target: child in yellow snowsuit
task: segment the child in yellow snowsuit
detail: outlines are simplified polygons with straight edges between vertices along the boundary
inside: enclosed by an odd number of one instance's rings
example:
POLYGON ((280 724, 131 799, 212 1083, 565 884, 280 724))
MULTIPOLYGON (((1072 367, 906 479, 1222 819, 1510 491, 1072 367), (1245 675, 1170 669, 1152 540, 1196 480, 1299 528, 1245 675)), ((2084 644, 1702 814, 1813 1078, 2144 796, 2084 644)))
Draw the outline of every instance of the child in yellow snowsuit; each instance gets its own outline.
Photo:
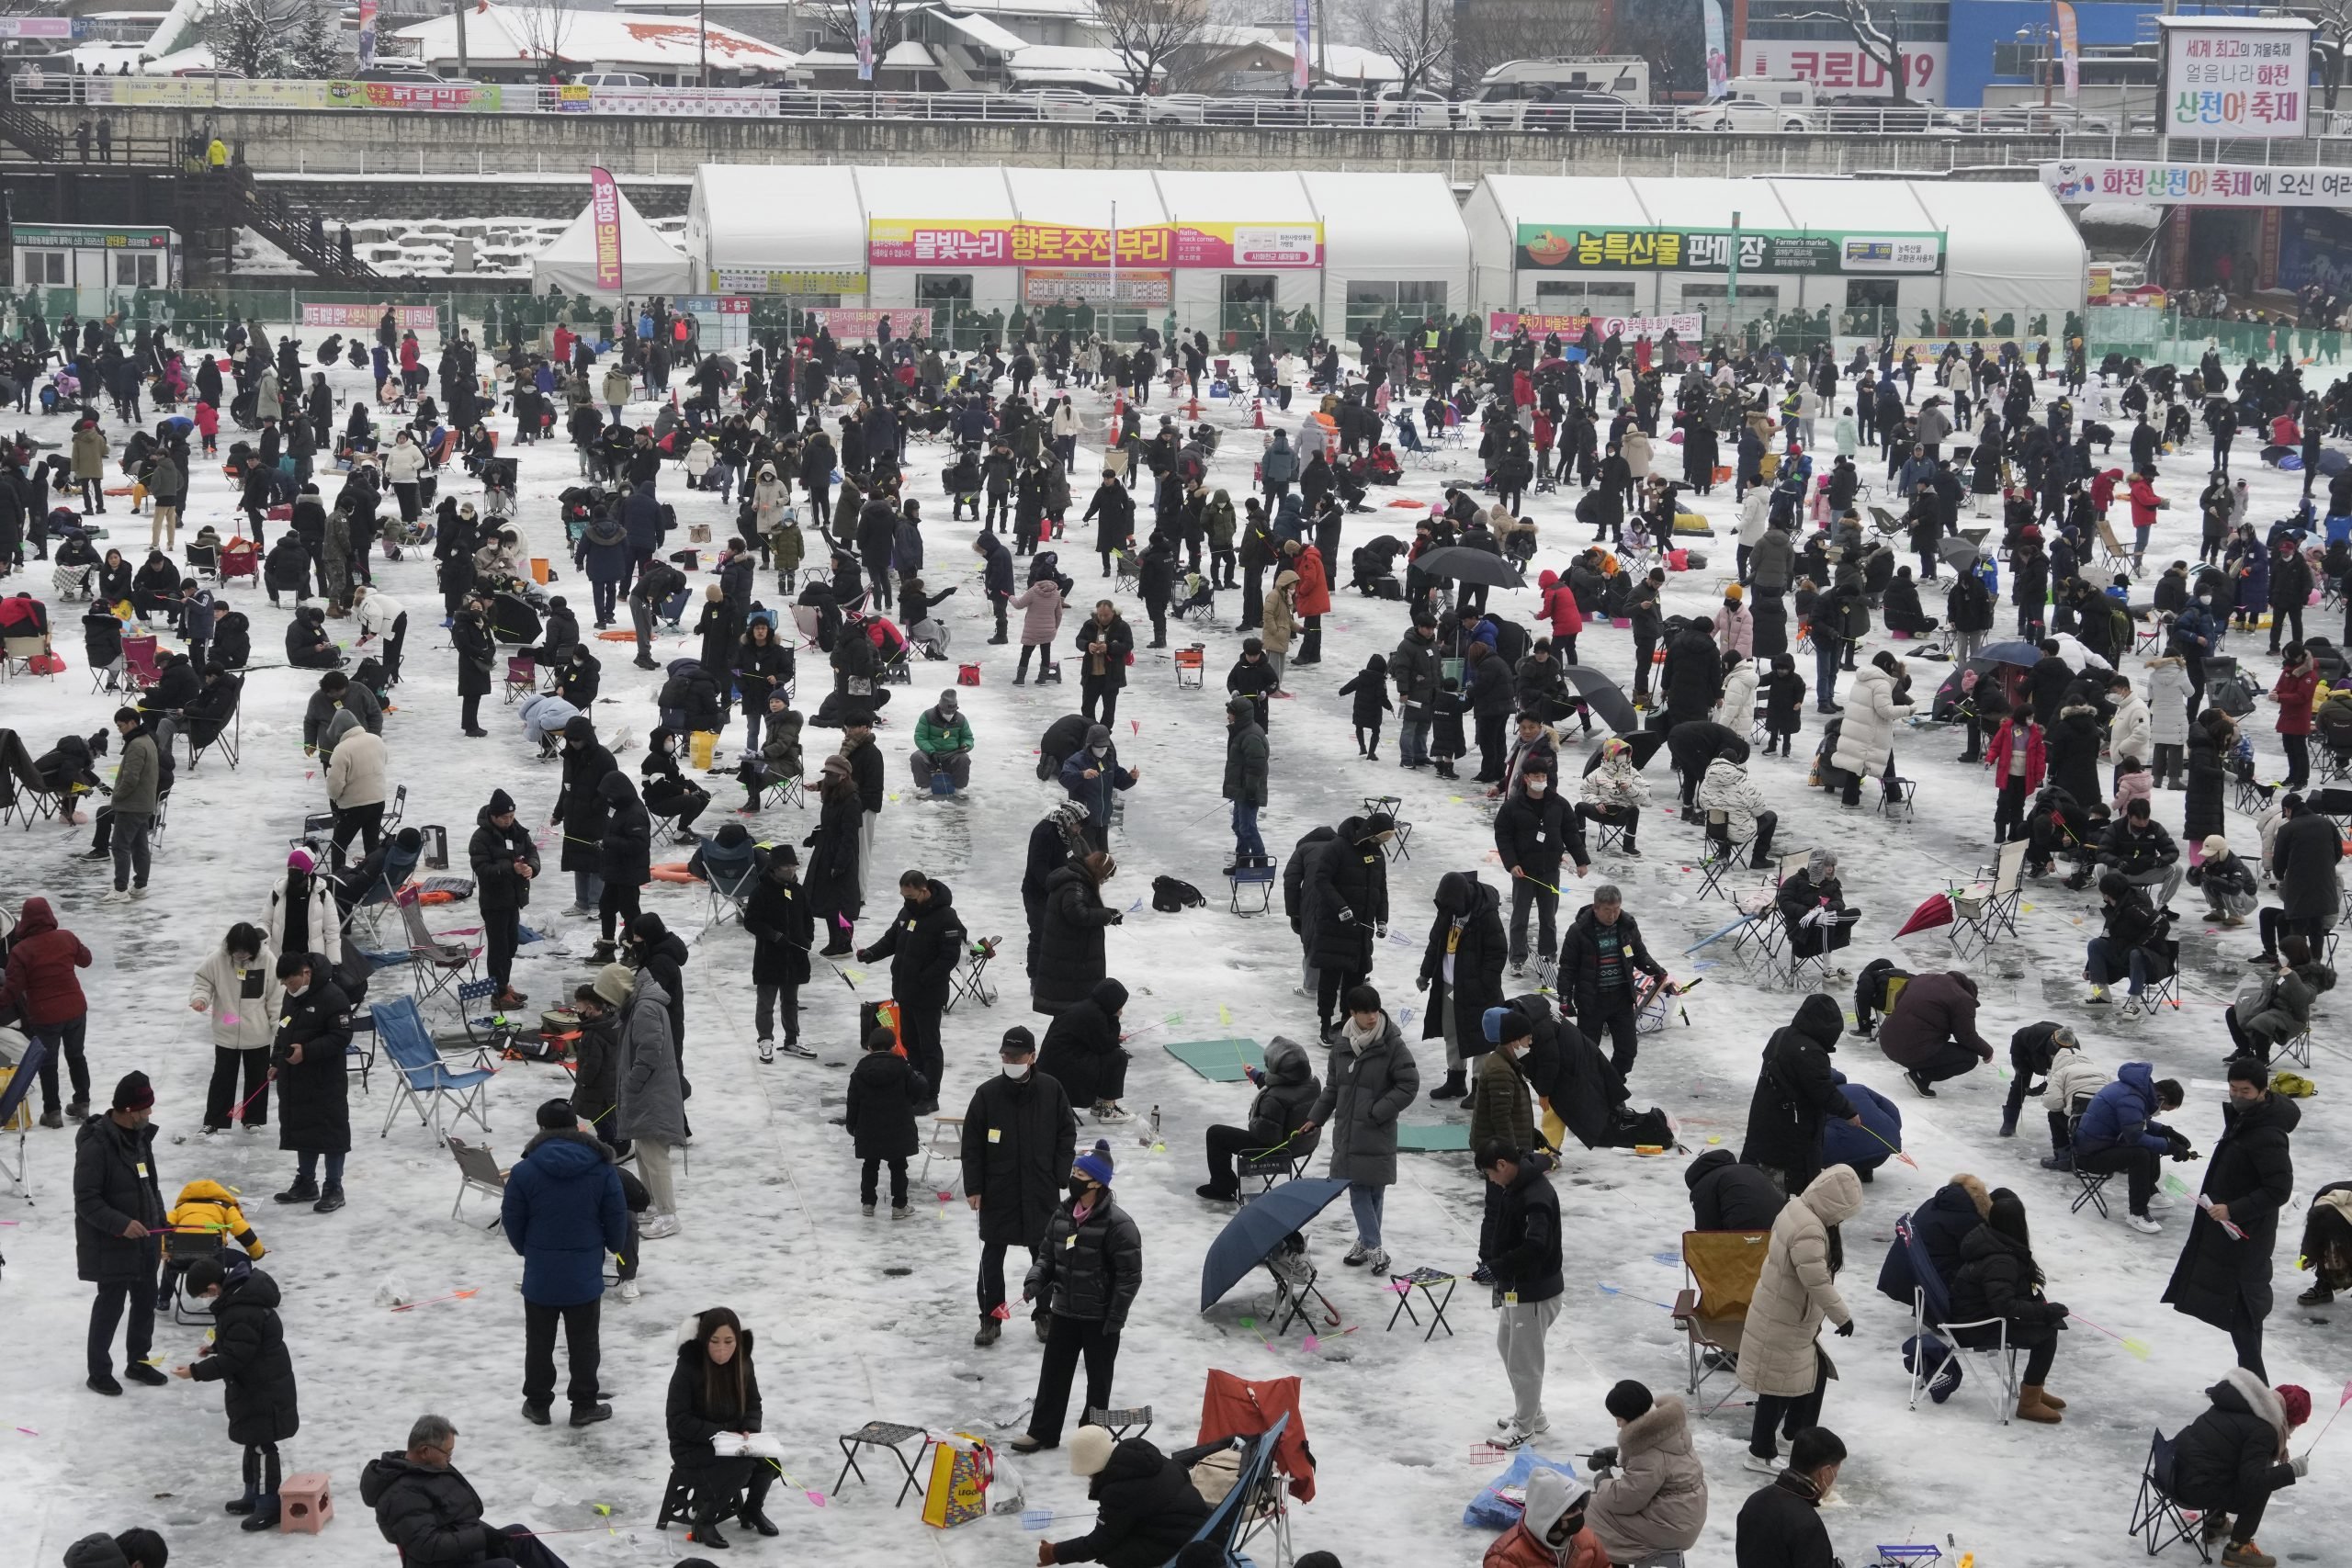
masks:
MULTIPOLYGON (((175 1231, 209 1232, 222 1236, 223 1249, 232 1242, 243 1247, 250 1259, 258 1260, 266 1255, 266 1248, 246 1221, 235 1194, 220 1183, 209 1179, 198 1179, 184 1186, 166 1221, 175 1231)), ((164 1276, 164 1297, 168 1305, 192 1257, 168 1261, 164 1276)))

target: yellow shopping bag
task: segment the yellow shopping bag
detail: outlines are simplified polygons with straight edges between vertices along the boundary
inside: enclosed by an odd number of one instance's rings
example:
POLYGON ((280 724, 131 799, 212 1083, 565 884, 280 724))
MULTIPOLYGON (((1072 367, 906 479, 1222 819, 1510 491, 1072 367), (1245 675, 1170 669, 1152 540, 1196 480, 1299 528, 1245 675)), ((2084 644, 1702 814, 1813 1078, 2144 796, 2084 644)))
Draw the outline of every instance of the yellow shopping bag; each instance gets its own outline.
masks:
POLYGON ((987 1492, 993 1475, 993 1450, 986 1440, 959 1432, 938 1440, 933 1449, 922 1517, 924 1524, 945 1529, 986 1516, 987 1492))
POLYGON ((711 731, 694 731, 691 738, 690 748, 691 765, 697 770, 708 770, 712 766, 716 747, 720 738, 719 732, 711 731))

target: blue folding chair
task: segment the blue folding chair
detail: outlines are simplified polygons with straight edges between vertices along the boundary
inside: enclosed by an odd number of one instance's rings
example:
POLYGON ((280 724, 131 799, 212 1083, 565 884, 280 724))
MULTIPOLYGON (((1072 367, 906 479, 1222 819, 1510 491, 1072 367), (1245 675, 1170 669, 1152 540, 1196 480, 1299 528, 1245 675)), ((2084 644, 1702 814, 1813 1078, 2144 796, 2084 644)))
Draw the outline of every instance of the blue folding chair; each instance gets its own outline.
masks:
POLYGON ((403 1105, 417 1112, 421 1123, 434 1130, 436 1145, 447 1141, 443 1123, 443 1104, 449 1101, 452 1125, 470 1116, 487 1135, 487 1089, 495 1073, 480 1047, 475 1047, 476 1066, 455 1069, 444 1062, 413 998, 395 998, 377 1003, 371 1010, 379 1048, 395 1070, 395 1091, 379 1137, 386 1136, 403 1105))
POLYGON ((0 1092, 0 1129, 15 1123, 17 1147, 13 1161, 0 1154, 0 1175, 5 1175, 17 1193, 30 1204, 31 1199, 28 1180, 27 1142, 32 1120, 26 1101, 38 1079, 39 1070, 51 1050, 42 1036, 28 1034, 25 1049, 14 1063, 11 1079, 0 1092))
MULTIPOLYGON (((708 897, 704 930, 725 924, 730 917, 740 923, 761 860, 757 844, 745 836, 731 843, 714 836, 704 836, 689 863, 689 872, 704 880, 708 897)), ((736 824, 728 825, 739 834, 742 831, 736 824)))
POLYGON ((1272 1427, 1253 1439, 1243 1460, 1234 1486, 1212 1512, 1192 1540, 1211 1542, 1221 1551, 1224 1568, 1257 1568, 1242 1549, 1259 1535, 1271 1531, 1276 1538, 1274 1562, 1289 1561, 1286 1502, 1279 1478, 1272 1473, 1272 1459, 1290 1417, 1286 1414, 1277 1418, 1272 1427))

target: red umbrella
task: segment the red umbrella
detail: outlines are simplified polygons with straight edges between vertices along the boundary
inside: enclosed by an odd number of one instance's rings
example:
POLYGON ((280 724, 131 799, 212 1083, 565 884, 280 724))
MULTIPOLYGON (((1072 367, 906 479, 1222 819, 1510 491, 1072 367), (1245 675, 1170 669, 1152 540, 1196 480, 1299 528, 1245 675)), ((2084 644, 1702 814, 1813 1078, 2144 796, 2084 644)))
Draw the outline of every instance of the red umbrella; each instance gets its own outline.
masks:
POLYGON ((1950 897, 1944 892, 1932 895, 1919 905, 1894 935, 1898 940, 1916 931, 1951 924, 1954 919, 1954 910, 1950 897))

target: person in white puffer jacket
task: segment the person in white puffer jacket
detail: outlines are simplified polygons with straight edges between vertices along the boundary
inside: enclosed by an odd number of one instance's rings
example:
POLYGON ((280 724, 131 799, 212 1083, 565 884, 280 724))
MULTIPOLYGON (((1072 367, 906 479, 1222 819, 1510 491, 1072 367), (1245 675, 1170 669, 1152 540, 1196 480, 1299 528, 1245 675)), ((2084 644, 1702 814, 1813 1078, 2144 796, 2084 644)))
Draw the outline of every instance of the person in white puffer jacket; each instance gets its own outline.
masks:
POLYGON ((1722 694, 1713 715, 1713 721, 1741 735, 1751 734, 1756 722, 1755 706, 1759 677, 1753 660, 1728 648, 1723 655, 1724 668, 1722 694))
POLYGON ((2154 788, 2182 789, 2185 778, 2185 755, 2188 731, 2188 701, 2192 689, 2182 658, 2169 655, 2148 660, 2149 687, 2147 701, 2153 757, 2150 765, 2154 788))
POLYGON ((1636 839, 1641 809, 1650 802, 1649 791, 1634 761, 1629 743, 1620 737, 1611 737, 1602 744, 1600 760, 1583 775, 1577 814, 1584 819, 1623 828, 1621 852, 1628 858, 1639 858, 1636 839))
POLYGON ((1879 775, 1892 765, 1894 725, 1913 713, 1913 705, 1897 695, 1905 679, 1905 667, 1890 651, 1882 650, 1858 672, 1848 687, 1838 740, 1832 756, 1833 765, 1848 775, 1843 793, 1844 805, 1858 806, 1862 778, 1879 775))
POLYGON ((1765 795, 1749 777, 1747 767, 1750 749, 1745 741, 1734 741, 1711 761, 1696 792, 1696 803, 1702 815, 1723 810, 1726 819, 1722 830, 1726 846, 1750 845, 1750 865, 1760 868, 1770 863, 1770 848, 1778 815, 1768 808, 1765 795))
POLYGON ((203 1124, 207 1134, 225 1131, 237 1120, 251 1128, 267 1122, 267 1097, 260 1092, 266 1081, 269 1051, 283 1007, 284 994, 273 964, 265 962, 266 932, 250 923, 232 924, 223 941, 196 970, 188 1004, 191 1010, 209 1014, 215 1054, 203 1124), (242 1119, 232 1115, 242 1098, 245 1102, 242 1119))
POLYGON ((2115 781, 2120 784, 2127 761, 2136 761, 2142 768, 2153 770, 2153 716, 2148 704, 2143 700, 2128 676, 2120 673, 2109 676, 2106 686, 2116 701, 2109 724, 2109 751, 2114 766, 2115 781))

